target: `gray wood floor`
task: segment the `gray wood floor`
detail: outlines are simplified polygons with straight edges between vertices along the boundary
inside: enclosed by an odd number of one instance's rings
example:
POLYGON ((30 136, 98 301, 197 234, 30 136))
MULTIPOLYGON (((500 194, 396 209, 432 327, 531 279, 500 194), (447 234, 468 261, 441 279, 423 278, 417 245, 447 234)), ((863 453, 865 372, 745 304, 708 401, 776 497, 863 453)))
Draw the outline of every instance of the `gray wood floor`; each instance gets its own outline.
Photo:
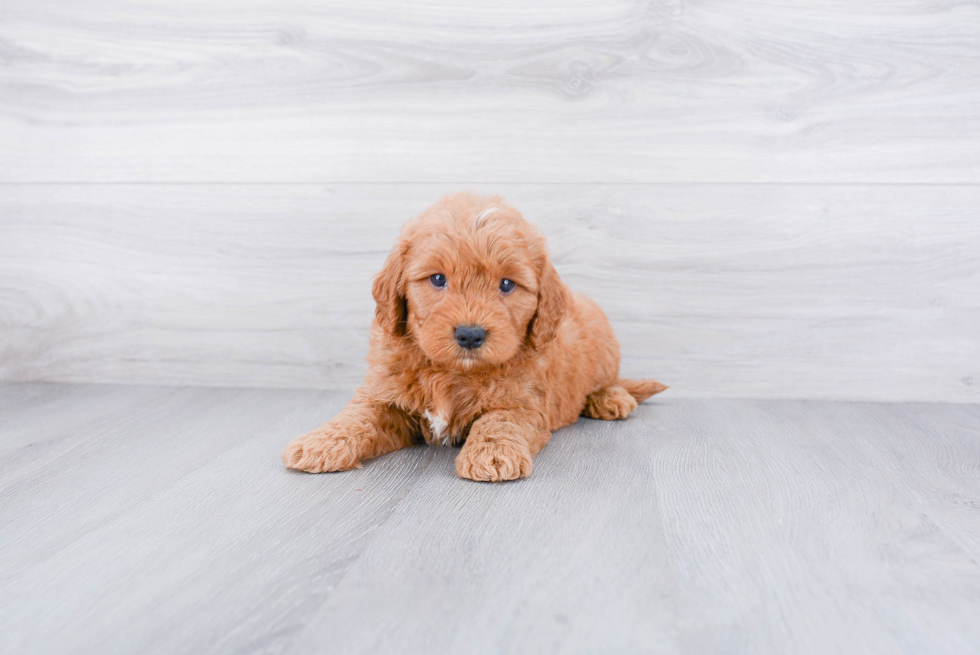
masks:
POLYGON ((977 653, 980 640, 980 406, 656 398, 623 423, 583 421, 559 432, 538 459, 532 479, 497 486, 460 481, 452 471, 453 449, 415 448, 376 460, 355 472, 314 476, 285 471, 277 458, 285 441, 331 416, 347 400, 344 393, 310 391, 19 384, 0 384, 0 653, 477 653, 522 652, 644 653, 977 653))

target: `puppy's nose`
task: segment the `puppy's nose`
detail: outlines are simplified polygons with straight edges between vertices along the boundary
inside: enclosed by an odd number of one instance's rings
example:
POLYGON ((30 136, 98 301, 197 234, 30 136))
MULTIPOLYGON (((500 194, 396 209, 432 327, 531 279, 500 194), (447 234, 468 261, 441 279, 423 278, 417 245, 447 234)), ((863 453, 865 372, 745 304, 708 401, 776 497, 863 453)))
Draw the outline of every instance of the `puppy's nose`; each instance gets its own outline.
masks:
POLYGON ((478 326, 460 326, 455 329, 454 335, 457 342, 460 346, 466 349, 475 349, 480 347, 486 339, 486 330, 478 326))

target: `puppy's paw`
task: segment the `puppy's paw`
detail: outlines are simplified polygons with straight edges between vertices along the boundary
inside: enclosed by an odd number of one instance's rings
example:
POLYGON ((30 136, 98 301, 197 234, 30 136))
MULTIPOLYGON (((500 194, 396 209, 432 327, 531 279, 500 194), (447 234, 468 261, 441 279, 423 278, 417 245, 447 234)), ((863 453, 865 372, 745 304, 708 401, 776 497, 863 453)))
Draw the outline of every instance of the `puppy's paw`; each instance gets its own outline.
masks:
POLYGON ((282 460, 288 468, 314 473, 351 470, 360 466, 356 441, 349 436, 334 431, 321 429, 299 437, 288 444, 282 453, 282 460))
POLYGON ((528 447, 524 442, 508 440, 467 441, 456 460, 456 472, 460 477, 476 481, 503 481, 529 477, 532 470, 532 457, 528 447))
POLYGON ((604 420, 614 420, 626 418, 637 406, 636 400, 622 386, 612 385, 589 395, 582 413, 586 417, 604 420))

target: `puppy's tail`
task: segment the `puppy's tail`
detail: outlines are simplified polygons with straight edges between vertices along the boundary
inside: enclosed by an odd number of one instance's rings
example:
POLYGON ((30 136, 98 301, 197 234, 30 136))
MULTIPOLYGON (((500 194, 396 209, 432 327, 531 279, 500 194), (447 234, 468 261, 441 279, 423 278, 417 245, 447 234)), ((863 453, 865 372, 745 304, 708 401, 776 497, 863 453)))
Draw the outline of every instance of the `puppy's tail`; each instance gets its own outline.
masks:
POLYGON ((668 389, 668 386, 662 384, 654 380, 642 380, 620 379, 616 383, 625 389, 637 402, 641 402, 651 396, 668 389))

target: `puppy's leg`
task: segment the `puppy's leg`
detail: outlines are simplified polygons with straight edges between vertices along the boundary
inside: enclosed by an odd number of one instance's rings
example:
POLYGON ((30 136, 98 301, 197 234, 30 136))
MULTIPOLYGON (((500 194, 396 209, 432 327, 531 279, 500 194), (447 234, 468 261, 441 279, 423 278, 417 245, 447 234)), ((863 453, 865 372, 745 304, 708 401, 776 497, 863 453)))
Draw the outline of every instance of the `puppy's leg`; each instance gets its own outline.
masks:
POLYGON ((530 413, 496 411, 483 415, 473 423, 466 441, 456 459, 456 471, 460 477, 478 481, 498 481, 511 480, 530 476, 532 469, 532 457, 541 450, 550 438, 551 434, 544 425, 544 418, 530 413))
POLYGON ((581 414, 590 418, 605 420, 613 420, 626 418, 637 406, 637 401, 625 388, 617 385, 611 385, 589 395, 586 400, 586 404, 581 414))
POLYGON ((319 428, 296 439, 287 445, 281 457, 287 467, 313 473, 348 470, 359 467, 361 460, 372 458, 410 445, 416 429, 411 419, 397 408, 379 403, 365 396, 355 396, 339 415, 319 428))

